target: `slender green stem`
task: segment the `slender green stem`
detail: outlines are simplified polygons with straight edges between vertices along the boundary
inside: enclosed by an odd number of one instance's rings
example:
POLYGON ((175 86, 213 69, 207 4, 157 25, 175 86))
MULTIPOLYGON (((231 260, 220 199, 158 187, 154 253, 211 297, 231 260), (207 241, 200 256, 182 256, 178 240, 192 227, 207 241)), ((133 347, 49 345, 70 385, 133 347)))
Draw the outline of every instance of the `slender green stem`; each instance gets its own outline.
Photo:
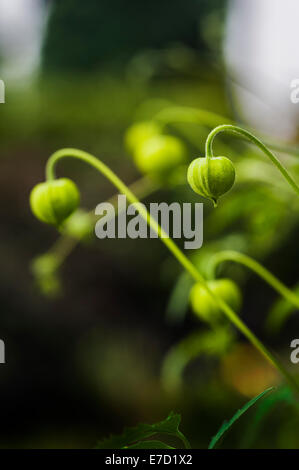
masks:
MULTIPOLYGON (((161 110, 154 116, 153 120, 159 123, 162 128, 170 124, 178 128, 179 132, 183 134, 185 138, 194 145, 198 147, 198 142, 188 134, 185 129, 182 129, 179 125, 184 123, 191 124, 196 124, 200 126, 215 127, 222 123, 230 124, 234 123, 231 119, 210 111, 202 109, 184 106, 171 106, 161 110)), ((225 145, 223 143, 221 148, 225 149, 225 145)))
POLYGON ((189 123, 200 124, 212 127, 222 122, 229 124, 232 123, 231 119, 225 117, 204 109, 200 109, 196 108, 181 106, 171 106, 161 110, 154 116, 154 120, 159 122, 160 124, 165 125, 175 122, 180 122, 189 123))
POLYGON ((271 142, 267 140, 265 143, 268 147, 275 151, 297 157, 299 156, 299 150, 298 146, 293 146, 281 143, 279 143, 271 142))
MULTIPOLYGON (((163 125, 162 126, 175 123, 192 123, 210 127, 219 126, 219 124, 234 125, 234 121, 228 117, 203 109, 184 106, 170 106, 163 109, 156 114, 153 119, 163 125)), ((268 141, 268 139, 265 143, 267 147, 279 152, 295 156, 299 156, 299 148, 297 147, 278 142, 268 141)), ((256 132, 253 128, 251 132, 256 132)), ((251 142, 255 144, 257 142, 251 142)))
POLYGON ((287 170, 269 148, 261 141, 248 131, 242 128, 232 125, 224 124, 213 129, 208 136, 206 143, 206 158, 210 158, 213 157, 213 150, 212 148, 214 139, 217 134, 225 132, 236 135, 245 139, 254 144, 268 156, 272 162, 278 169, 295 192, 299 195, 299 187, 287 170))
POLYGON ((200 282, 213 298, 220 309, 227 317, 247 338, 274 367, 276 367, 295 389, 299 392, 299 386, 292 376, 290 375, 284 367, 264 345, 244 323, 234 311, 219 297, 213 293, 205 280, 193 264, 179 248, 158 223, 152 218, 147 210, 132 192, 112 170, 100 160, 89 153, 80 150, 69 148, 56 151, 49 159, 46 168, 46 176, 49 181, 55 179, 55 166, 60 159, 67 157, 72 157, 81 160, 95 168, 109 180, 121 193, 125 195, 130 203, 134 205, 153 231, 157 233, 161 240, 178 261, 196 282, 200 282))
POLYGON ((259 276, 287 300, 299 309, 299 297, 278 279, 269 271, 259 263, 255 260, 244 254, 230 250, 222 251, 216 254, 211 258, 210 263, 210 273, 212 277, 215 277, 216 271, 217 266, 221 263, 225 261, 232 261, 241 264, 254 272, 259 276))
MULTIPOLYGON (((58 266, 62 264, 75 248, 78 244, 81 241, 82 237, 77 237, 75 238, 69 235, 65 229, 60 236, 53 245, 48 251, 57 258, 58 266)), ((147 177, 143 177, 131 184, 129 187, 131 191, 138 195, 138 197, 142 199, 150 194, 154 191, 158 189, 159 185, 155 180, 155 182, 147 177)), ((115 195, 106 201, 112 204, 115 208, 115 214, 117 214, 117 195, 115 195)), ((91 218, 91 222, 96 219, 94 211, 90 211, 89 215, 91 218)))
POLYGON ((61 268, 60 267, 75 248, 79 242, 79 238, 74 238, 70 236, 63 234, 57 239, 53 245, 49 248, 45 254, 48 254, 54 256, 57 262, 57 268, 61 268))
MULTIPOLYGON (((266 328, 269 333, 277 333, 289 317, 298 307, 294 307, 294 305, 284 299, 280 299, 274 304, 269 313, 266 322, 266 328)), ((299 284, 294 286, 293 291, 295 295, 296 292, 299 297, 299 284)))
POLYGON ((171 348, 164 359, 161 372, 161 379, 163 387, 166 391, 177 391, 181 388, 183 372, 189 362, 202 355, 215 356, 220 356, 227 351, 229 347, 235 339, 235 333, 229 323, 229 325, 213 327, 208 330, 201 330, 193 332, 171 348))
POLYGON ((148 212, 140 203, 140 202, 134 194, 120 179, 110 168, 97 158, 86 152, 76 149, 66 148, 56 152, 48 159, 46 170, 46 176, 47 180, 51 180, 55 179, 55 174, 54 169, 57 162, 62 158, 69 157, 76 158, 85 162, 92 166, 105 176, 121 193, 125 195, 130 203, 135 205, 139 212, 149 225, 158 235, 182 265, 196 281, 202 281, 202 277, 196 268, 169 237, 168 235, 153 218, 151 218, 148 212))

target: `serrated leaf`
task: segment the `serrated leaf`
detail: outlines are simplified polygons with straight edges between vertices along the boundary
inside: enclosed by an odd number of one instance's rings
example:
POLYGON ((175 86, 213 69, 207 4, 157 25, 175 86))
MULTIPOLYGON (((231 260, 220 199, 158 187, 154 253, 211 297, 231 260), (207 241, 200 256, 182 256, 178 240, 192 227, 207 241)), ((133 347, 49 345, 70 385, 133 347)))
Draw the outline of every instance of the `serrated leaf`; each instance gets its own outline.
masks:
POLYGON ((98 443, 96 446, 97 449, 120 449, 128 446, 153 436, 157 434, 162 434, 164 433, 170 435, 177 436, 179 430, 178 429, 181 419, 181 415, 171 412, 168 417, 164 420, 158 423, 154 424, 140 424, 135 427, 125 428, 124 432, 120 435, 112 436, 98 443))
POLYGON ((270 387, 257 396, 255 397, 245 404, 242 408, 237 411, 229 421, 224 421, 224 422, 217 433, 211 440, 210 444, 209 445, 209 449, 213 449, 219 440, 241 416, 259 400, 272 390, 274 390, 274 387, 270 387))
POLYGON ((133 446, 126 447, 129 449, 175 449, 175 447, 172 447, 168 445, 161 441, 155 440, 150 440, 146 441, 142 441, 132 445, 133 446))

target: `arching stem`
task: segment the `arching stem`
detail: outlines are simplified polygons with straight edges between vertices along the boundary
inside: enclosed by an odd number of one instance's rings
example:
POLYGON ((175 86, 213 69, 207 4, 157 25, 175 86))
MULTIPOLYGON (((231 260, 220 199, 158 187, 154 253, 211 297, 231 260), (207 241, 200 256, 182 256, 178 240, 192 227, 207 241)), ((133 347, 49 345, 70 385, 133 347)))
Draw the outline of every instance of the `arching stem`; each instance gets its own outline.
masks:
MULTIPOLYGON (((163 126, 168 124, 183 123, 188 123, 197 124, 209 127, 219 126, 220 123, 227 125, 234 125, 234 121, 228 117, 203 109, 184 106, 171 106, 162 109, 154 116, 153 120, 158 122, 163 126)), ((265 145, 275 151, 295 156, 299 156, 299 148, 296 146, 286 145, 288 144, 267 140, 265 145)), ((257 143, 252 141, 255 145, 257 143)), ((254 130, 249 129, 253 132, 254 130)))
POLYGON ((278 279, 274 275, 255 260, 244 254, 230 250, 222 251, 214 255, 211 259, 209 265, 209 273, 214 279, 216 274, 216 269, 219 264, 225 261, 232 261, 241 264, 257 274, 260 277, 282 296, 291 303, 299 309, 299 297, 278 279))
POLYGON ((206 126, 213 127, 217 125, 222 122, 228 124, 233 123, 230 119, 207 110, 203 109, 195 108, 184 106, 171 106, 161 110, 154 116, 154 120, 158 122, 162 125, 173 124, 171 123, 179 122, 205 125, 206 126))
POLYGON ((220 326, 214 327, 211 325, 213 329, 196 331, 185 337, 178 343, 171 348, 164 359, 161 372, 161 379, 163 387, 167 391, 179 390, 181 386, 183 372, 188 363, 199 356, 204 355, 219 357, 229 349, 229 347, 235 339, 236 332, 232 330, 231 325, 220 326))
POLYGON ((146 221, 153 231, 157 233, 161 240, 186 271, 191 275, 195 282, 200 282, 213 298, 219 308, 224 314, 235 326, 260 352, 285 378, 296 391, 299 392, 299 386, 294 378, 288 372, 285 368, 244 323, 234 311, 219 297, 212 292, 205 280, 193 264, 179 248, 163 229, 150 215, 146 208, 143 206, 132 192, 112 170, 100 160, 89 153, 80 150, 68 148, 55 152, 49 159, 46 166, 46 177, 49 181, 55 179, 55 166, 60 159, 70 157, 78 159, 90 165, 96 169, 110 181, 121 193, 125 195, 130 203, 135 205, 140 214, 146 221))
MULTIPOLYGON (((80 242, 82 237, 75 237, 68 235, 67 230, 63 230, 60 236, 53 245, 47 252, 48 253, 54 255, 57 259, 58 263, 58 267, 61 266, 66 259, 80 242)), ((136 193, 141 200, 159 188, 158 182, 152 180, 147 177, 143 177, 131 184, 129 187, 131 191, 136 193)), ((115 195, 106 201, 113 205, 115 209, 115 214, 117 214, 117 195, 115 195)), ((96 218, 93 210, 88 213, 91 219, 90 224, 94 220, 95 222, 96 218)))
POLYGON ((206 158, 210 158, 213 157, 213 150, 212 148, 214 139, 217 134, 225 132, 236 135, 245 139, 254 144, 268 157, 281 173, 286 180, 293 189, 299 196, 299 187, 287 170, 281 163, 271 150, 261 141, 256 137, 248 131, 242 128, 232 125, 225 124, 217 127, 211 131, 207 138, 206 143, 206 158))

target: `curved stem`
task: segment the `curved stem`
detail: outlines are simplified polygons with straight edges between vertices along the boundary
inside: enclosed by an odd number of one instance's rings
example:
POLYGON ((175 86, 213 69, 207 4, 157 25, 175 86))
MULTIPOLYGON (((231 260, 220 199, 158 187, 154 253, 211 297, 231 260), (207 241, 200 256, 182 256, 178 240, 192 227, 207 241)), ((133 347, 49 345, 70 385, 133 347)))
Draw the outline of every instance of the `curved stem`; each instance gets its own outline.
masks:
POLYGON ((278 279, 274 275, 255 260, 244 254, 232 250, 228 250, 217 253, 213 256, 210 262, 210 274, 215 278, 216 269, 219 264, 225 261, 232 261, 241 264, 257 274, 260 277, 282 296, 291 303, 299 309, 299 297, 278 279))
POLYGON ((298 146, 292 146, 287 144, 281 143, 277 143, 266 140, 265 143, 268 147, 275 151, 279 152, 296 157, 298 157, 299 155, 299 150, 298 146))
POLYGON ((200 109, 196 108, 181 106, 171 106, 161 110, 154 116, 154 120, 159 122, 160 124, 165 125, 175 122, 180 122, 189 123, 200 124, 212 127, 222 122, 227 123, 227 124, 232 123, 231 119, 225 117, 204 109, 200 109))
MULTIPOLYGON (((284 299, 280 298, 274 304, 269 313, 266 320, 266 328, 269 333, 277 333, 289 317, 297 308, 292 304, 284 299)), ((294 293, 297 293, 299 296, 299 283, 294 288, 294 293)))
POLYGON ((235 333, 229 323, 229 328, 227 325, 205 330, 200 329, 199 331, 193 332, 171 348, 166 355, 163 361, 161 372, 161 380, 163 388, 168 392, 179 391, 182 383, 182 376, 185 369, 189 362, 202 355, 205 355, 219 357, 226 352, 235 339, 235 333))
MULTIPOLYGON (((217 126, 221 123, 228 125, 234 125, 234 121, 228 117, 203 109, 184 106, 170 106, 159 111, 154 117, 153 120, 157 121, 164 126, 164 125, 176 123, 193 123, 212 127, 217 126)), ((283 153, 295 156, 299 156, 299 147, 292 146, 279 142, 274 142, 267 140, 266 145, 273 150, 283 153)), ((255 144, 257 142, 251 142, 255 144)))
POLYGON ((228 304, 212 292, 204 278, 193 264, 179 248, 158 223, 152 218, 147 210, 132 192, 112 170, 100 160, 88 153, 80 150, 68 148, 55 152, 49 159, 46 166, 46 176, 49 181, 55 179, 55 166, 60 159, 67 157, 72 157, 81 160, 95 168, 109 180, 121 193, 125 195, 130 203, 135 205, 140 214, 151 228, 159 236, 161 240, 178 261, 196 282, 200 282, 202 285, 212 297, 220 309, 235 326, 260 352, 274 367, 276 367, 295 389, 299 392, 299 386, 295 380, 284 367, 244 323, 228 304))
MULTIPOLYGON (((209 271, 212 278, 215 278, 217 266, 224 261, 233 261, 243 265, 257 274, 285 299, 298 309, 299 309, 299 296, 286 286, 269 271, 259 263, 248 256, 235 251, 222 251, 213 256, 210 262, 209 271)), ((272 310, 272 317, 268 317, 267 322, 268 328, 275 331, 281 326, 281 324, 287 315, 284 312, 280 319, 272 310)))
POLYGON ((287 170, 269 148, 261 141, 248 131, 242 128, 232 125, 224 124, 213 129, 208 136, 206 143, 206 158, 210 158, 213 157, 213 151, 212 147, 215 136, 220 133, 225 132, 236 135, 245 139, 254 144, 268 156, 272 162, 278 169, 293 189, 299 196, 299 187, 288 172, 287 170))
MULTIPOLYGON (((67 230, 63 232, 53 245, 53 246, 47 251, 57 257, 58 262, 58 266, 61 266, 66 259, 71 253, 82 239, 82 237, 77 237, 75 238, 69 235, 68 236, 67 230)), ((151 180, 147 177, 143 177, 133 183, 129 187, 133 193, 137 193, 138 197, 142 199, 150 194, 154 191, 159 188, 159 184, 151 180)), ((115 214, 117 214, 117 195, 115 195, 106 201, 113 205, 115 209, 115 214)), ((91 218, 91 223, 94 217, 96 221, 94 211, 90 211, 88 214, 91 218)))

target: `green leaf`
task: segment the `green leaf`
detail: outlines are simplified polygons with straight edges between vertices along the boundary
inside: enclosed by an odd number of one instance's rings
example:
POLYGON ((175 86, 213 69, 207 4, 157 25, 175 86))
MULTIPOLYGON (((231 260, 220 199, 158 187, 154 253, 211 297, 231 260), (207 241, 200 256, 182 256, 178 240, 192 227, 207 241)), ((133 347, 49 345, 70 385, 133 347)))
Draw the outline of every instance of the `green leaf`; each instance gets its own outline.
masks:
POLYGON ((147 441, 142 441, 132 445, 133 446, 126 447, 129 449, 176 449, 166 444, 161 441, 155 440, 149 440, 147 441))
POLYGON ((260 399, 265 396, 269 392, 274 390, 274 387, 270 387, 257 396, 252 399, 248 402, 240 409, 233 416, 230 421, 224 421, 224 422, 217 433, 211 440, 210 444, 209 445, 209 449, 213 449, 218 441, 231 426, 250 408, 260 399))
POLYGON ((164 420, 158 423, 154 424, 140 424, 135 427, 125 428, 124 432, 120 435, 110 437, 99 442, 96 446, 97 449, 120 449, 139 442, 140 441, 151 437, 157 434, 163 434, 172 435, 177 437, 179 432, 179 426, 181 419, 181 415, 171 412, 168 417, 164 420))
POLYGON ((282 387, 274 393, 268 396, 257 405, 257 408, 252 420, 251 420, 242 437, 241 448, 250 448, 256 437, 260 429, 261 425, 263 421, 270 413, 273 409, 277 403, 281 403, 283 402, 289 405, 294 405, 298 407, 297 403, 292 390, 288 387, 282 387))

